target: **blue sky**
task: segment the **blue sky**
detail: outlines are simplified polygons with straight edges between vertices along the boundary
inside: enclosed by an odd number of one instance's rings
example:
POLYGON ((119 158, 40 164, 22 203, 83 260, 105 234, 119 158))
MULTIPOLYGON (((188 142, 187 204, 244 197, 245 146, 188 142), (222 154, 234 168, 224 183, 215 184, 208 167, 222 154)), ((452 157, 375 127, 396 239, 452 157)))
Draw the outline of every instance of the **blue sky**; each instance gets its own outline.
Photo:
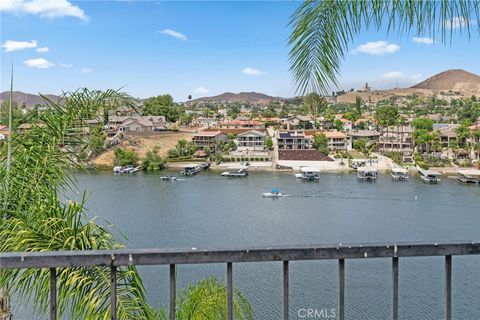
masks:
MULTIPOLYGON (((287 38, 289 34, 288 19, 300 2, 177 2, 129 1, 113 2, 56 0, 53 6, 45 7, 40 1, 22 0, 15 3, 10 0, 1 0, 1 91, 9 89, 10 64, 13 59, 15 74, 15 90, 33 93, 59 93, 63 90, 72 90, 84 86, 97 89, 120 88, 136 97, 143 98, 164 93, 171 93, 177 101, 185 101, 189 93, 196 97, 226 92, 255 91, 283 97, 293 96, 295 91, 289 71, 287 38)), ((364 31, 356 38, 342 66, 340 85, 343 89, 358 88, 366 82, 379 89, 391 88, 398 82, 400 86, 410 85, 447 69, 458 68, 480 74, 480 38, 476 34, 469 40, 454 30, 455 34, 452 44, 430 43, 429 39, 414 42, 415 35, 388 35, 383 31, 364 31)))

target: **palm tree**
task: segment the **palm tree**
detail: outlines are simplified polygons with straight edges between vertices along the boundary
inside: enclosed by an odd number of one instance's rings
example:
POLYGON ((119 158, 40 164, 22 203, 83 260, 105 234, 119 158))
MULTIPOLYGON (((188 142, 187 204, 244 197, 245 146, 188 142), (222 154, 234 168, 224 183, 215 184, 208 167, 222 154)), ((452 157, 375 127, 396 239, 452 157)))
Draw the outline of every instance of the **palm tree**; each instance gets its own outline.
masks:
POLYGON ((291 17, 290 24, 292 31, 288 41, 291 46, 289 57, 291 65, 291 70, 297 89, 302 95, 308 92, 314 92, 328 94, 337 84, 337 77, 340 72, 341 62, 349 50, 350 45, 363 28, 379 30, 385 24, 388 32, 397 32, 403 34, 414 33, 418 35, 427 35, 435 37, 439 34, 442 43, 452 39, 453 25, 466 32, 467 36, 471 37, 471 31, 480 32, 480 26, 472 21, 480 21, 480 5, 479 0, 404 1, 382 0, 324 0, 322 1, 306 1, 300 5, 291 17))

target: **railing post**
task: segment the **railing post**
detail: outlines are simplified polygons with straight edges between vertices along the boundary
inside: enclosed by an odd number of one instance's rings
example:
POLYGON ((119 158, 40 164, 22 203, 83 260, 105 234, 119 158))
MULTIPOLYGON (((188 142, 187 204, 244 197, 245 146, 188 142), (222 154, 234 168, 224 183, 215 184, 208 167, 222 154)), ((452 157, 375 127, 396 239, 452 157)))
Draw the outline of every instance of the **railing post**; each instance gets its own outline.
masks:
POLYGON ((176 298, 176 265, 174 264, 170 264, 170 297, 169 304, 170 320, 175 320, 176 298))
POLYGON ((110 278, 111 282, 111 320, 116 320, 117 314, 117 289, 116 285, 117 279, 117 267, 115 266, 111 266, 110 278))
POLYGON ((228 262, 227 265, 227 320, 233 320, 233 273, 232 262, 228 262))
POLYGON ((338 260, 339 274, 339 286, 338 307, 338 319, 340 320, 344 320, 345 316, 344 308, 345 302, 345 259, 340 259, 338 260))
POLYGON ((446 320, 451 320, 452 318, 451 306, 452 299, 451 295, 452 291, 452 257, 451 255, 447 255, 446 257, 445 255, 445 290, 446 304, 446 308, 445 310, 446 314, 445 316, 446 320))
POLYGON ((283 261, 283 318, 284 320, 288 320, 289 316, 289 261, 283 261))
POLYGON ((56 320, 57 318, 57 286, 56 269, 54 268, 50 268, 50 319, 52 320, 56 320))
POLYGON ((393 320, 397 320, 398 318, 398 297, 399 290, 398 283, 399 277, 398 279, 399 263, 398 257, 393 257, 392 260, 392 318, 393 320))

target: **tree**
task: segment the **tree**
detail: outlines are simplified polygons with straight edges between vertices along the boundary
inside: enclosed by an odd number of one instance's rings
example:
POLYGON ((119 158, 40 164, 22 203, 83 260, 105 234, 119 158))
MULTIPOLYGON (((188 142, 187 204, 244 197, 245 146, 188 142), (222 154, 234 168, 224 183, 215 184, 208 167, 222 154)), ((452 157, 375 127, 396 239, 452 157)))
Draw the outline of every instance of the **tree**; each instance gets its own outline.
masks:
POLYGON ((153 115, 158 116, 162 115, 166 117, 166 120, 172 122, 176 122, 179 118, 184 112, 184 110, 173 102, 173 97, 169 94, 162 95, 150 98, 146 102, 145 100, 144 106, 142 112, 143 115, 153 115))
POLYGON ((375 113, 375 118, 379 125, 384 126, 391 126, 396 124, 399 116, 398 108, 394 106, 390 105, 385 105, 387 106, 382 106, 378 107, 375 113))
POLYGON ((341 120, 337 119, 335 119, 333 125, 334 129, 338 131, 342 131, 344 129, 343 124, 343 122, 341 120))
POLYGON ((358 117, 361 117, 362 115, 361 104, 362 106, 362 101, 361 97, 357 96, 355 102, 355 106, 356 110, 355 108, 358 117))
POLYGON ((313 137, 313 143, 312 143, 314 148, 319 151, 325 155, 328 155, 328 140, 325 134, 323 133, 316 133, 313 137))
POLYGON ((321 97, 321 96, 314 92, 313 92, 304 97, 304 106, 307 111, 311 114, 312 114, 314 119, 315 127, 317 127, 317 118, 320 113, 323 113, 328 104, 325 98, 321 97))
POLYGON ((115 150, 114 155, 114 164, 120 166, 135 165, 138 161, 138 157, 137 153, 133 150, 119 148, 115 150))
POLYGON ((267 136, 265 140, 265 144, 267 148, 271 150, 273 147, 273 141, 271 137, 269 136, 267 136))
POLYGON ((432 120, 428 118, 417 118, 413 120, 411 124, 415 129, 421 129, 429 131, 432 131, 433 129, 433 120, 432 120))
POLYGON ((148 171, 158 171, 165 168, 165 162, 158 152, 160 147, 156 146, 146 152, 144 159, 142 161, 142 169, 148 171))
POLYGON ((385 23, 388 27, 387 33, 396 32, 403 34, 411 34, 435 36, 439 32, 441 41, 445 43, 455 34, 451 31, 454 21, 467 21, 458 25, 470 37, 472 29, 477 34, 480 30, 469 21, 480 21, 480 8, 478 0, 470 1, 463 0, 441 1, 402 1, 368 0, 349 1, 325 0, 323 1, 306 1, 300 5, 291 17, 290 24, 292 30, 289 39, 289 44, 291 48, 289 55, 294 82, 299 92, 303 94, 309 91, 326 94, 337 85, 337 75, 341 74, 341 62, 350 50, 349 46, 360 32, 366 28, 379 30, 385 23))

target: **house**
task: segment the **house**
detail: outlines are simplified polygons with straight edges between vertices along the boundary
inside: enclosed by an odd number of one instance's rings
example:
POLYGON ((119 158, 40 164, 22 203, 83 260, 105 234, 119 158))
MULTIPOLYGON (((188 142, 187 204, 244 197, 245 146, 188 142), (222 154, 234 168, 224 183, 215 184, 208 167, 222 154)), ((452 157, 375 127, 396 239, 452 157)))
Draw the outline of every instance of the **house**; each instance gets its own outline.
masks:
POLYGON ((312 136, 306 135, 304 131, 281 131, 276 133, 276 139, 278 147, 278 150, 297 150, 312 149, 312 136))
POLYGON ((458 138, 457 129, 461 126, 458 124, 434 124, 432 128, 438 132, 440 137, 440 141, 442 148, 448 148, 458 143, 459 144, 464 145, 464 141, 459 141, 458 138))
POLYGON ((414 147, 413 138, 413 127, 409 126, 395 126, 385 127, 380 130, 380 135, 379 139, 377 143, 377 148, 379 152, 392 152, 394 151, 403 153, 403 162, 413 162, 413 151, 414 147))
POLYGON ((371 142, 375 142, 375 143, 379 141, 380 133, 380 132, 373 130, 356 130, 354 131, 349 131, 348 134, 352 142, 362 139, 366 139, 371 142))
POLYGON ((263 151, 265 148, 265 138, 266 134, 262 132, 255 130, 251 130, 246 132, 238 134, 236 139, 236 143, 239 151, 249 150, 256 151, 263 151))
POLYGON ((383 152, 390 151, 402 151, 408 149, 412 150, 414 146, 413 143, 413 128, 410 126, 392 126, 388 127, 385 127, 380 130, 380 135, 379 140, 377 144, 378 150, 383 152))
POLYGON ((210 131, 206 131, 195 134, 194 135, 192 140, 194 144, 199 150, 203 150, 207 147, 209 147, 211 151, 216 151, 217 143, 218 141, 226 143, 228 138, 226 133, 224 133, 219 131, 214 132, 210 131))
POLYGON ((293 129, 304 128, 313 128, 312 121, 312 117, 310 116, 294 115, 287 118, 284 123, 287 127, 287 130, 293 129))
POLYGON ((193 124, 203 126, 201 127, 209 128, 216 127, 218 124, 218 120, 214 118, 201 117, 197 117, 193 122, 193 124))
POLYGON ((255 120, 240 120, 237 119, 233 120, 228 120, 220 121, 218 124, 219 128, 231 128, 229 129, 238 128, 242 128, 257 129, 261 130, 265 129, 265 124, 262 122, 255 120))
POLYGON ((110 133, 114 134, 117 132, 154 132, 163 130, 167 129, 167 122, 164 116, 111 116, 108 123, 110 133))
POLYGON ((344 150, 351 149, 351 144, 349 138, 346 133, 334 131, 326 131, 324 133, 328 141, 328 146, 329 150, 344 150))

